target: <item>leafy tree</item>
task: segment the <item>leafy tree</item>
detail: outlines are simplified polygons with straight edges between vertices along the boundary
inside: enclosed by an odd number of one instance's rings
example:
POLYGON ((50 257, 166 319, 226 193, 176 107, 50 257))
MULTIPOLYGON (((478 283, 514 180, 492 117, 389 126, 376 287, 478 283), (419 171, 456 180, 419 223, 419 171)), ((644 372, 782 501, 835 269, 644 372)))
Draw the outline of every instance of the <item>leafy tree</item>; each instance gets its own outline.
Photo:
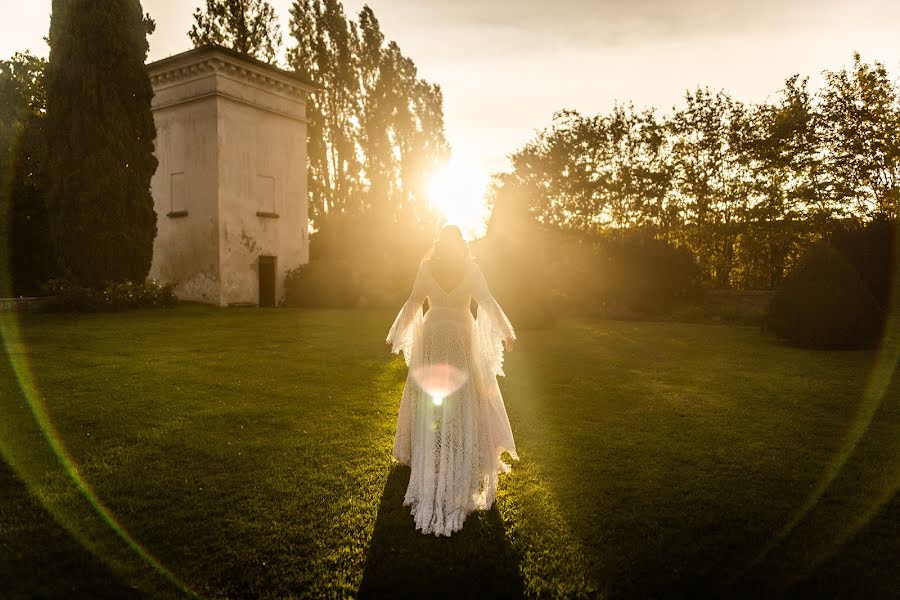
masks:
POLYGON ((737 264, 732 283, 743 288, 772 288, 780 282, 786 271, 798 258, 804 247, 813 241, 810 234, 817 229, 823 229, 834 214, 834 206, 830 199, 821 150, 820 117, 813 104, 813 98, 807 87, 807 80, 796 75, 787 79, 775 102, 756 105, 748 111, 747 133, 748 141, 744 158, 752 172, 751 202, 746 214, 744 226, 737 240, 737 264))
POLYGON ((194 22, 188 35, 196 47, 211 44, 222 45, 271 64, 276 62, 277 54, 282 42, 280 27, 274 8, 264 0, 206 0, 205 10, 198 7, 193 14, 194 22))
POLYGON ((47 211, 43 194, 45 189, 43 171, 46 153, 43 135, 43 122, 46 103, 44 84, 45 60, 25 52, 16 54, 8 60, 0 61, 0 180, 0 231, 9 232, 2 238, 9 243, 0 253, 0 264, 7 265, 12 276, 12 293, 16 295, 35 293, 41 282, 55 275, 55 262, 49 238, 47 211))
POLYGON ((653 110, 636 112, 634 107, 617 105, 607 119, 608 140, 611 145, 610 151, 612 175, 610 179, 610 216, 618 228, 639 228, 665 235, 671 234, 678 217, 670 200, 669 192, 672 184, 672 171, 668 163, 670 148, 667 142, 664 125, 659 122, 653 110))
POLYGON ((44 131, 45 120, 43 115, 30 115, 26 122, 14 157, 12 181, 10 188, 10 268, 14 293, 18 295, 39 293, 42 283, 58 275, 57 261, 53 249, 49 226, 49 216, 46 203, 46 174, 47 150, 44 131))
MULTIPOLYGON (((360 301, 370 305, 390 305, 415 272, 419 258, 431 243, 436 216, 424 194, 426 178, 447 155, 449 149, 444 135, 443 98, 439 87, 419 78, 414 61, 403 54, 396 42, 387 41, 372 9, 365 5, 355 21, 346 16, 340 0, 294 0, 290 10, 290 34, 297 43, 287 53, 289 66, 313 79, 319 88, 307 98, 308 136, 308 178, 310 217, 315 230, 310 239, 311 260, 344 265, 354 273, 360 301)), ((289 283, 300 297, 311 303, 316 274, 325 271, 315 269, 301 273, 289 283)))
POLYGON ((46 104, 43 80, 46 64, 46 60, 27 53, 17 53, 7 60, 0 60, 0 200, 7 203, 13 165, 18 145, 26 125, 30 119, 41 116, 45 110, 46 104))
POLYGON ((43 78, 46 67, 46 60, 26 52, 14 54, 9 60, 0 60, 0 160, 9 160, 25 122, 29 116, 43 114, 46 105, 43 78))
POLYGON ((609 148, 605 141, 608 137, 607 121, 601 116, 587 118, 574 111, 565 110, 555 114, 552 127, 538 134, 536 138, 511 157, 514 169, 510 176, 499 178, 500 186, 494 189, 496 203, 508 204, 513 193, 528 199, 528 210, 538 222, 557 229, 595 232, 610 222, 609 195, 606 191, 611 177, 609 148))
POLYGON ((150 179, 158 164, 153 152, 156 132, 150 106, 153 91, 144 65, 148 49, 147 36, 155 26, 150 17, 143 14, 139 0, 110 0, 102 3, 85 0, 54 0, 49 34, 50 56, 46 75, 47 198, 51 234, 58 259, 68 276, 83 284, 97 287, 108 281, 143 280, 149 271, 156 228, 156 217, 150 192, 150 179))
POLYGON ((357 58, 353 52, 352 37, 355 26, 346 19, 341 3, 336 0, 298 0, 291 6, 291 33, 298 45, 288 51, 288 62, 295 69, 309 75, 321 88, 308 99, 307 112, 309 119, 309 168, 310 216, 314 223, 329 213, 353 212, 354 203, 358 205, 361 167, 356 148, 356 116, 359 112, 360 98, 357 76, 357 58))
POLYGON ((356 22, 347 18, 339 0, 295 0, 291 8, 291 34, 298 44, 288 51, 288 61, 293 68, 307 74, 321 87, 308 100, 310 213, 315 227, 324 226, 330 215, 365 215, 386 223, 431 223, 432 217, 424 193, 426 176, 445 158, 449 150, 444 133, 442 95, 439 87, 418 77, 415 63, 403 54, 396 42, 386 42, 373 11, 367 6, 362 9, 356 22))
POLYGON ((862 214, 868 217, 880 215, 889 219, 900 216, 900 93, 890 79, 884 65, 878 62, 866 64, 856 52, 853 68, 833 72, 826 71, 827 84, 822 93, 821 110, 823 121, 824 148, 836 195, 843 205, 845 214, 862 214))
POLYGON ((734 250, 740 223, 744 220, 749 192, 750 175, 744 153, 747 147, 747 109, 743 104, 732 99, 724 92, 713 93, 706 88, 685 95, 685 107, 675 112, 668 124, 670 133, 674 138, 672 150, 673 181, 676 200, 685 210, 685 243, 696 253, 709 278, 719 286, 726 287, 730 284, 731 272, 734 267, 734 250))
POLYGON ((359 139, 364 151, 363 169, 369 181, 368 205, 378 214, 390 214, 391 199, 397 195, 397 177, 394 171, 395 161, 390 132, 393 109, 390 96, 391 86, 391 70, 384 63, 384 48, 386 41, 378 21, 370 7, 364 6, 358 17, 359 23, 355 49, 358 59, 361 98, 359 139))

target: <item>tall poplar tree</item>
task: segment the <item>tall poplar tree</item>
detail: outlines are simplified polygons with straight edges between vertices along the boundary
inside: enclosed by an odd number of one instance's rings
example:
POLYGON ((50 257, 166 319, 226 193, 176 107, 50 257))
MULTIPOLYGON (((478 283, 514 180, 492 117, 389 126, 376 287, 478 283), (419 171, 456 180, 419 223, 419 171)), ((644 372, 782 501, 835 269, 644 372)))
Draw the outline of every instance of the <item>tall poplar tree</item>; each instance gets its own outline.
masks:
POLYGON ((197 8, 194 13, 194 23, 187 34, 196 47, 211 44, 223 45, 244 54, 272 64, 276 62, 278 52, 282 41, 278 19, 273 7, 264 0, 206 0, 205 9, 197 8))
POLYGON ((358 22, 348 19, 339 0, 295 0, 291 6, 290 33, 297 43, 288 52, 288 63, 296 70, 307 75, 320 86, 307 103, 309 146, 308 150, 310 205, 310 215, 317 228, 329 216, 341 215, 375 217, 385 222, 427 222, 430 218, 424 192, 426 176, 450 153, 444 132, 442 95, 439 87, 419 78, 414 61, 403 55, 395 42, 386 42, 373 11, 365 5, 359 14, 358 22))
POLYGON ((156 133, 150 105, 153 93, 145 65, 148 48, 147 35, 153 31, 154 23, 143 11, 139 0, 54 0, 49 37, 50 52, 46 78, 47 107, 45 129, 49 159, 47 164, 48 206, 51 234, 59 262, 69 276, 86 285, 99 286, 109 281, 143 280, 149 271, 156 232, 156 218, 149 183, 158 163, 153 153, 156 133))

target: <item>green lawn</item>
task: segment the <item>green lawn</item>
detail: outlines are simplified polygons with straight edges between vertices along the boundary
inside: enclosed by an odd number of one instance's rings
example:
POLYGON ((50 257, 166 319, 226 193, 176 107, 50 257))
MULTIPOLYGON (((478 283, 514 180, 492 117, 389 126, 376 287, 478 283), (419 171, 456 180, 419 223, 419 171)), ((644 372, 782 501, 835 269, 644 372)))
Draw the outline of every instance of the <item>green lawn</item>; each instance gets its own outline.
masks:
POLYGON ((52 454, 25 401, 8 359, 0 365, 0 444, 11 466, 0 463, 0 597, 179 597, 179 584, 210 597, 434 597, 605 596, 611 598, 746 596, 888 597, 900 590, 900 434, 900 386, 894 376, 867 430, 867 411, 875 406, 865 394, 877 355, 872 352, 814 352, 780 346, 748 327, 565 319, 553 330, 524 331, 500 381, 522 460, 502 480, 495 508, 471 515, 463 530, 449 539, 418 535, 402 502, 409 471, 390 464, 395 420, 406 371, 402 359, 386 352, 383 342, 393 311, 222 310, 190 306, 168 311, 97 315, 24 315, 22 344, 10 339, 6 357, 34 372, 34 389, 78 471, 130 540, 178 582, 172 583, 113 532, 84 498, 52 454), (843 452, 859 432, 860 443, 843 452))

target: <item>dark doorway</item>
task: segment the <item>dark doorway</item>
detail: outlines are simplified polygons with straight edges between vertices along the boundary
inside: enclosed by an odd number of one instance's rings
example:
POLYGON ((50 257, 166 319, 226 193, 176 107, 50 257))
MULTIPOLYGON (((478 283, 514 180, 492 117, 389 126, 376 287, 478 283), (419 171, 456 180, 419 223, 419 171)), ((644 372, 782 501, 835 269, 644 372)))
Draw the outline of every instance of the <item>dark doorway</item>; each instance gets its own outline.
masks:
POLYGON ((259 256, 259 307, 276 307, 276 257, 268 256, 259 256))

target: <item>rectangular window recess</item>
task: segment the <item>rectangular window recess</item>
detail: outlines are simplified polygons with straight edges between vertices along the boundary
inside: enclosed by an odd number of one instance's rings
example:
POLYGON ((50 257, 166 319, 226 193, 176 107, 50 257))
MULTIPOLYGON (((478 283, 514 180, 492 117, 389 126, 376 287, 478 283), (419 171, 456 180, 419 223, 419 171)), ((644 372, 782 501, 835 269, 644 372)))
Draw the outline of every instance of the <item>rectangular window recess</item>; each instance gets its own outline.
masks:
POLYGON ((256 214, 258 217, 267 218, 279 218, 279 214, 274 212, 257 211, 256 214))
POLYGON ((171 211, 166 215, 170 218, 179 218, 188 216, 188 211, 186 210, 180 210, 176 211, 171 211))

